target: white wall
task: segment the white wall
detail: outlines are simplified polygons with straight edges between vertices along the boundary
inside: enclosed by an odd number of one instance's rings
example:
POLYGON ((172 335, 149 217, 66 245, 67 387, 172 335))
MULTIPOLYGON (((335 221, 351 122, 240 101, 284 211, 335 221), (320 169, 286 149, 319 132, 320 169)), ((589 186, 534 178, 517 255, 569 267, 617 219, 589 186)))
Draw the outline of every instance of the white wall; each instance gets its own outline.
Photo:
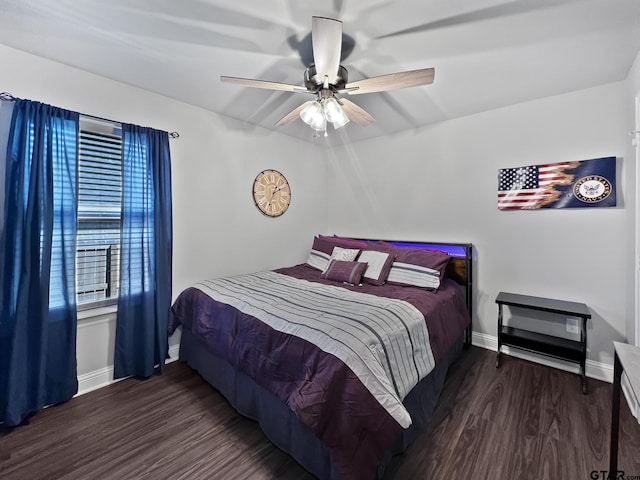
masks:
MULTIPOLYGON (((171 140, 174 236, 173 288, 174 298, 185 287, 201 279, 301 263, 306 259, 313 235, 326 230, 327 216, 325 151, 308 144, 267 130, 244 128, 242 123, 192 106, 0 45, 0 91, 92 115, 179 133, 180 139, 171 140), (285 215, 275 219, 265 217, 255 208, 251 194, 253 181, 259 171, 273 167, 285 174, 291 184, 292 204, 285 215)), ((93 319, 80 321, 78 332, 78 370, 82 389, 100 385, 111 372, 113 361, 113 315, 104 315, 93 319)), ((175 345, 179 339, 173 337, 170 344, 175 345)))
MULTIPOLYGON (((627 92, 628 96, 627 104, 628 108, 628 123, 630 132, 640 130, 640 124, 636 124, 636 114, 635 110, 636 98, 640 106, 640 52, 630 70, 627 80, 628 90, 627 92)), ((631 244, 630 249, 636 253, 636 271, 635 275, 631 274, 629 283, 630 295, 640 292, 640 248, 640 224, 637 210, 634 215, 630 214, 628 221, 636 224, 636 234, 630 240, 631 244)), ((640 333, 639 329, 640 317, 640 305, 630 304, 627 316, 627 339, 629 343, 634 343, 640 346, 640 333)), ((638 148, 634 147, 631 141, 632 137, 629 137, 627 148, 627 157, 631 159, 635 159, 634 166, 636 165, 640 157, 638 148)), ((637 169, 634 184, 635 188, 633 190, 635 193, 634 201, 637 209, 639 200, 637 191, 640 184, 637 169)), ((640 133, 634 136, 640 143, 640 133)), ((636 303, 640 299, 636 298, 636 303)))
POLYGON ((625 340, 627 310, 632 292, 624 285, 632 275, 633 256, 628 239, 635 234, 633 224, 628 221, 629 213, 634 211, 633 158, 628 158, 628 97, 623 82, 516 105, 334 150, 329 169, 329 233, 406 240, 472 242, 476 249, 476 317, 474 321, 474 337, 479 340, 495 339, 497 327, 496 295, 500 290, 584 302, 592 309, 593 318, 588 325, 588 360, 612 365, 612 340, 625 340), (498 211, 497 206, 497 169, 570 160, 583 160, 604 156, 618 156, 618 208, 550 209, 535 211, 498 211))

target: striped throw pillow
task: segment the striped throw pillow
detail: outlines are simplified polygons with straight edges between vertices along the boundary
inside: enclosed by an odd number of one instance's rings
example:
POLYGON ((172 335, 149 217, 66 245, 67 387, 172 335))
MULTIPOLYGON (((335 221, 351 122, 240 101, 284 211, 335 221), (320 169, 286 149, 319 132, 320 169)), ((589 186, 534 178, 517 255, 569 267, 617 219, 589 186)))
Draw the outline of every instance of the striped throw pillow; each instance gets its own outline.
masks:
POLYGON ((439 289, 440 283, 440 271, 431 268, 395 261, 392 265, 387 280, 388 282, 401 285, 414 286, 435 290, 439 289))
POLYGON ((312 249, 309 255, 306 263, 312 267, 324 272, 329 265, 329 261, 330 255, 327 253, 317 250, 312 249))
POLYGON ((323 276, 328 280, 344 282, 353 285, 360 284, 364 272, 367 267, 366 263, 352 261, 332 260, 323 276))

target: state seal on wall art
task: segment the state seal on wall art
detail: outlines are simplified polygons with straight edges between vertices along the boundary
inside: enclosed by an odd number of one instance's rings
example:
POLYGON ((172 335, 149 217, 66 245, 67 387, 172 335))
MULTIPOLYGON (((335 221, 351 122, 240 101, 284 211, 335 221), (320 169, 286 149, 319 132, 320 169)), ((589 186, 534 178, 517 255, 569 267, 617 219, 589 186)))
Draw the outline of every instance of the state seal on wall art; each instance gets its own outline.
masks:
POLYGON ((593 175, 580 178, 574 185, 573 193, 576 198, 583 202, 592 204, 600 202, 606 199, 612 193, 612 183, 607 179, 598 175, 593 175))

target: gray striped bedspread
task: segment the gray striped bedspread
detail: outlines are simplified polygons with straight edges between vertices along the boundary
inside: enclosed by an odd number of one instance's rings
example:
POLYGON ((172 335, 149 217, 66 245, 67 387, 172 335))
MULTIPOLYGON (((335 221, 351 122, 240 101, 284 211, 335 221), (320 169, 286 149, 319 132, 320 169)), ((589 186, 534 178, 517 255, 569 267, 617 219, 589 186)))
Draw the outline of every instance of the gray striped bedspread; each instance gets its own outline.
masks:
POLYGON ((407 393, 434 368, 434 360, 424 316, 417 308, 405 301, 346 290, 340 287, 310 282, 270 271, 216 279, 193 285, 216 301, 230 305, 245 314, 253 316, 279 332, 298 337, 314 344, 321 350, 338 358, 350 368, 384 409, 405 429, 411 424, 411 419, 402 402, 407 393))

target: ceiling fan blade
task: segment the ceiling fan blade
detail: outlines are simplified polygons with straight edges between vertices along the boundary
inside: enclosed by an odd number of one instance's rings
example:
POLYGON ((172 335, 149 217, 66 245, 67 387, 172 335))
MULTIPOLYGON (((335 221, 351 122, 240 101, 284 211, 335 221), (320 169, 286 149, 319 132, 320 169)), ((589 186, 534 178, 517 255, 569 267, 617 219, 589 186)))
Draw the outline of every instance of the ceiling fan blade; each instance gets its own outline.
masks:
POLYGON ((336 82, 341 57, 342 41, 342 22, 334 19, 313 16, 312 19, 312 41, 313 53, 317 77, 319 83, 324 83, 326 78, 331 85, 336 82))
POLYGON ((388 74, 356 81, 346 85, 344 90, 350 95, 379 92, 416 86, 430 84, 434 82, 435 68, 428 68, 388 74), (358 88, 354 90, 349 90, 355 87, 358 88))
POLYGON ((354 103, 349 100, 341 97, 338 101, 341 105, 348 118, 355 123, 361 126, 366 126, 376 121, 370 114, 360 107, 354 103))
POLYGON ((237 77, 221 76, 220 78, 222 82, 236 83, 244 86, 274 90, 306 93, 309 91, 302 86, 262 80, 241 78, 237 77))
POLYGON ((306 107, 309 102, 305 102, 280 119, 275 125, 277 126, 281 126, 289 124, 298 119, 301 111, 306 107))

